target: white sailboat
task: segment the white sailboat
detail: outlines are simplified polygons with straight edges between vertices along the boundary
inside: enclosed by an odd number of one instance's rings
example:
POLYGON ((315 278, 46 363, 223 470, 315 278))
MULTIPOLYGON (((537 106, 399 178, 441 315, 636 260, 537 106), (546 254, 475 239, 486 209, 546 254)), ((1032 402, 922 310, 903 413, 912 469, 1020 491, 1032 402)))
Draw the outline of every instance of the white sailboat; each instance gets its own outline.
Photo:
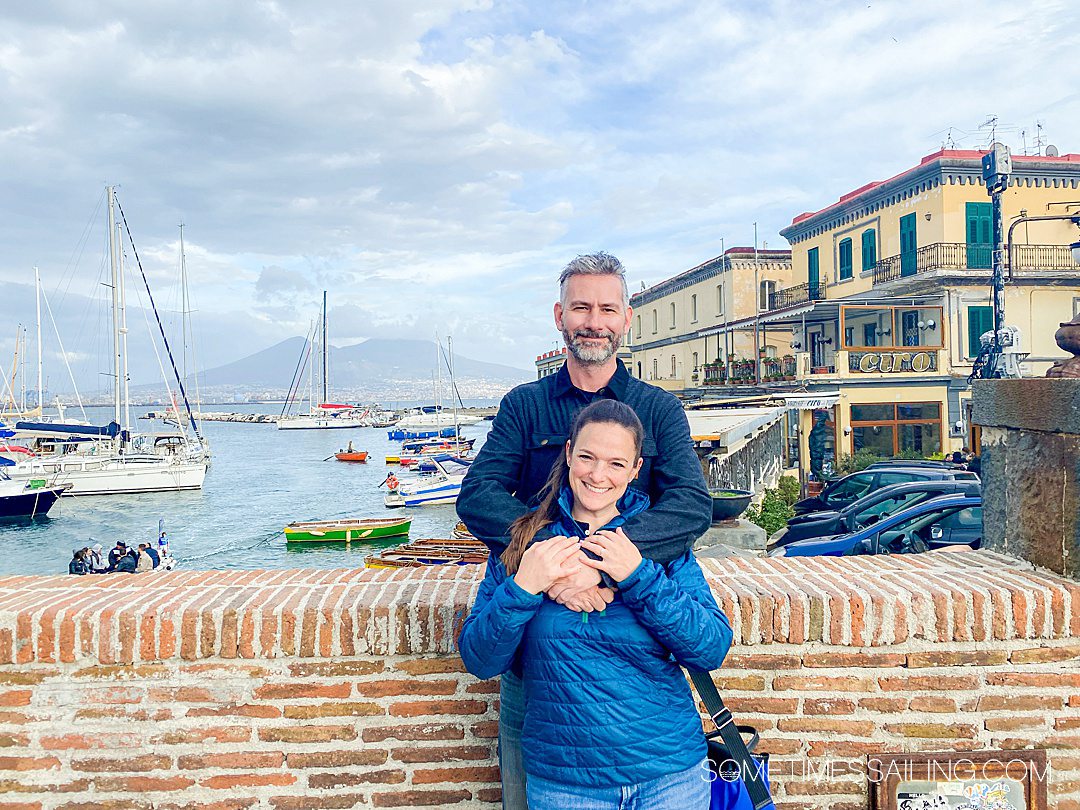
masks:
POLYGON ((322 333, 321 348, 321 381, 322 397, 319 405, 315 406, 312 397, 312 374, 313 362, 309 366, 308 390, 309 410, 307 414, 282 414, 277 423, 278 430, 317 429, 343 429, 364 427, 368 424, 363 415, 353 408, 329 403, 327 323, 327 294, 324 290, 321 326, 322 333))
POLYGON ((192 418, 197 441, 189 441, 185 433, 162 435, 133 436, 127 427, 131 424, 129 411, 124 283, 121 267, 122 251, 116 214, 115 189, 107 187, 112 306, 113 420, 107 427, 59 422, 17 421, 13 427, 18 437, 27 438, 44 454, 21 461, 7 470, 12 479, 45 478, 52 484, 68 486, 66 495, 97 495, 198 489, 202 487, 209 461, 192 418))

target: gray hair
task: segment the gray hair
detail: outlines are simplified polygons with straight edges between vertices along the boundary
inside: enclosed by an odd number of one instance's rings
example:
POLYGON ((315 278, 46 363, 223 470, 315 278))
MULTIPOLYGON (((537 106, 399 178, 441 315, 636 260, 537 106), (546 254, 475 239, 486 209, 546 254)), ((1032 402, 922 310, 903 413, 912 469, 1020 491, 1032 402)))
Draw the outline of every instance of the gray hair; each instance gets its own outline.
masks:
POLYGON ((577 275, 609 275, 618 277, 621 283, 622 291, 623 307, 629 307, 629 296, 625 276, 625 270, 621 262, 615 257, 604 252, 599 252, 592 254, 580 255, 567 264, 559 276, 560 292, 560 301, 565 304, 567 283, 570 278, 577 275))

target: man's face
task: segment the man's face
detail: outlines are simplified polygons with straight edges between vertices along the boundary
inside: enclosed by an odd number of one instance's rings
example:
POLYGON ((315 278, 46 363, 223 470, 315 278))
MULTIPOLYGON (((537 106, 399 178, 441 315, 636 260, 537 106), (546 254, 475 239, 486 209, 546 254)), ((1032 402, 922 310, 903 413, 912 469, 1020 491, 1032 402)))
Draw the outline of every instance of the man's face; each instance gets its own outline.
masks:
POLYGON ((569 351, 578 362, 587 365, 603 365, 615 354, 630 325, 632 310, 624 305, 621 279, 612 275, 577 275, 567 279, 565 300, 555 304, 554 312, 556 325, 562 333, 569 351))

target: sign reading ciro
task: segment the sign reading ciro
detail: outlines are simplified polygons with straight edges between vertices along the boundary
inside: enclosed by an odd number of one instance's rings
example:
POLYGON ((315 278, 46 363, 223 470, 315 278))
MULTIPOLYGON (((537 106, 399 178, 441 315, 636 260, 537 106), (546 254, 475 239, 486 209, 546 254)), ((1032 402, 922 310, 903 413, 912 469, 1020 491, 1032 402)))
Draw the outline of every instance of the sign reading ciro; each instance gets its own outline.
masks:
POLYGON ((937 352, 919 351, 917 352, 877 352, 849 353, 849 367, 851 372, 874 373, 914 372, 919 373, 936 370, 937 352))

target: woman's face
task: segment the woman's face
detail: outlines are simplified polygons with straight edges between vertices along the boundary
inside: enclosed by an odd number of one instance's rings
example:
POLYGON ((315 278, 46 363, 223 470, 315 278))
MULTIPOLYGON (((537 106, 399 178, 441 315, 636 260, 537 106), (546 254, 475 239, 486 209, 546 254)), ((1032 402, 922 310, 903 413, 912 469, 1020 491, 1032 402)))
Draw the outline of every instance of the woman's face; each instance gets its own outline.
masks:
POLYGON ((567 458, 569 469, 569 484, 575 500, 575 510, 608 518, 615 515, 617 503, 639 471, 642 461, 635 449, 634 437, 631 431, 615 423, 595 422, 586 425, 580 430, 575 445, 567 444, 567 458))

